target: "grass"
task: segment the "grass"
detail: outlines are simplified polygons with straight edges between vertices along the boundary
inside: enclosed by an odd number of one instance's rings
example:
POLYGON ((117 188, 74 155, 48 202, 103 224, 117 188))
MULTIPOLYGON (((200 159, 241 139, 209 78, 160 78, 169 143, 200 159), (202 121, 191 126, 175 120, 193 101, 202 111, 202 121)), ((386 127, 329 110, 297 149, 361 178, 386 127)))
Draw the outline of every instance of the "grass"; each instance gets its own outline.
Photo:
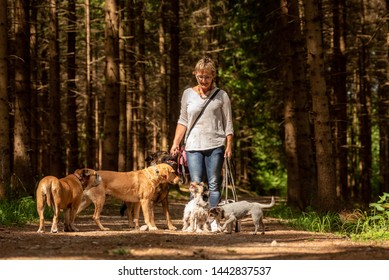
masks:
POLYGON ((389 240, 389 193, 384 193, 376 203, 371 203, 369 206, 369 211, 363 211, 359 209, 356 209, 352 211, 336 213, 329 212, 324 214, 321 214, 311 210, 304 212, 295 211, 283 204, 277 205, 268 212, 268 215, 274 217, 284 220, 286 223, 294 228, 309 231, 327 233, 333 233, 352 238, 354 240, 389 240))
POLYGON ((29 222, 36 220, 38 216, 37 214, 35 200, 31 197, 24 197, 17 200, 11 200, 13 201, 5 200, 0 200, 0 225, 23 225, 29 222))

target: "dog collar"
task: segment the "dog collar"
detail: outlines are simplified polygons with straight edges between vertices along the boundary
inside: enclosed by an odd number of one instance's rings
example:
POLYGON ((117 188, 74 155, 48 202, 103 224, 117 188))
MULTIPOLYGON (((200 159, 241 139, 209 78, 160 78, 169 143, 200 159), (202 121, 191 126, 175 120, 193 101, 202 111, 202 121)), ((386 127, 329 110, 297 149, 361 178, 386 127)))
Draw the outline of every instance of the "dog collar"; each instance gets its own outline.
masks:
POLYGON ((77 177, 77 180, 78 178, 81 182, 82 177, 76 173, 74 173, 72 174, 77 177))
POLYGON ((82 176, 78 175, 77 173, 73 173, 73 174, 80 182, 82 187, 85 188, 85 182, 82 181, 82 176))

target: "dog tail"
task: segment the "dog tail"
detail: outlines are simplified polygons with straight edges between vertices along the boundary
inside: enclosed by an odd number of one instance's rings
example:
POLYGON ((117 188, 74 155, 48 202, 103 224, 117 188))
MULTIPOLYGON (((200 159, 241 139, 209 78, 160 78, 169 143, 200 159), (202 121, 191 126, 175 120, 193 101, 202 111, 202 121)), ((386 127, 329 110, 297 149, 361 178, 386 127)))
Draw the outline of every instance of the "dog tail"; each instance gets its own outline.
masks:
MULTIPOLYGON (((47 186, 46 193, 46 200, 49 207, 55 207, 53 192, 58 192, 60 189, 60 181, 56 178, 51 178, 50 182, 47 186)), ((54 211, 56 210, 55 208, 54 211)))
POLYGON ((262 208, 264 209, 273 207, 275 204, 275 200, 273 195, 271 201, 269 204, 260 204, 261 208, 262 208))
POLYGON ((47 185, 46 194, 46 202, 49 207, 53 207, 51 206, 54 205, 53 197, 52 192, 52 186, 53 182, 51 180, 50 184, 47 185))

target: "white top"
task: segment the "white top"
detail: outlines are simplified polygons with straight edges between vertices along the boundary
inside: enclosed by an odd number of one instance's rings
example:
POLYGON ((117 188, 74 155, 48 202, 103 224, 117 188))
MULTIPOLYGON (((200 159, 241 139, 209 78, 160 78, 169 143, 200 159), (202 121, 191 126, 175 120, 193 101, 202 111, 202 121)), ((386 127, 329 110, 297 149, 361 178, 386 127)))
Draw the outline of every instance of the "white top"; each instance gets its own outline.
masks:
MULTIPOLYGON (((208 105, 188 136, 187 135, 195 120, 208 99, 202 99, 197 92, 192 89, 194 88, 189 88, 184 91, 181 101, 181 109, 178 123, 187 127, 185 138, 185 150, 190 151, 199 151, 213 149, 225 145, 226 137, 228 135, 233 134, 233 129, 231 103, 228 94, 222 90, 219 91, 214 98, 208 105)), ((218 88, 214 88, 209 96, 210 97, 218 88)))

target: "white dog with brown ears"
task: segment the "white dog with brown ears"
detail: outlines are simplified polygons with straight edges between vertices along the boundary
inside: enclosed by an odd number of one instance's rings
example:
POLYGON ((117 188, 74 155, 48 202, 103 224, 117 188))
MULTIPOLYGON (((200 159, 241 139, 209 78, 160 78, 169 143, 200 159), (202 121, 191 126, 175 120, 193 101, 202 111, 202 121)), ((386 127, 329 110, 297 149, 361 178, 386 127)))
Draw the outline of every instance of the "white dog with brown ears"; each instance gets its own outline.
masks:
POLYGON ((191 182, 189 189, 192 198, 187 204, 184 210, 183 222, 183 226, 182 231, 193 232, 200 232, 204 231, 209 232, 207 221, 208 216, 209 202, 204 201, 204 197, 208 195, 208 190, 207 186, 203 183, 191 182))

